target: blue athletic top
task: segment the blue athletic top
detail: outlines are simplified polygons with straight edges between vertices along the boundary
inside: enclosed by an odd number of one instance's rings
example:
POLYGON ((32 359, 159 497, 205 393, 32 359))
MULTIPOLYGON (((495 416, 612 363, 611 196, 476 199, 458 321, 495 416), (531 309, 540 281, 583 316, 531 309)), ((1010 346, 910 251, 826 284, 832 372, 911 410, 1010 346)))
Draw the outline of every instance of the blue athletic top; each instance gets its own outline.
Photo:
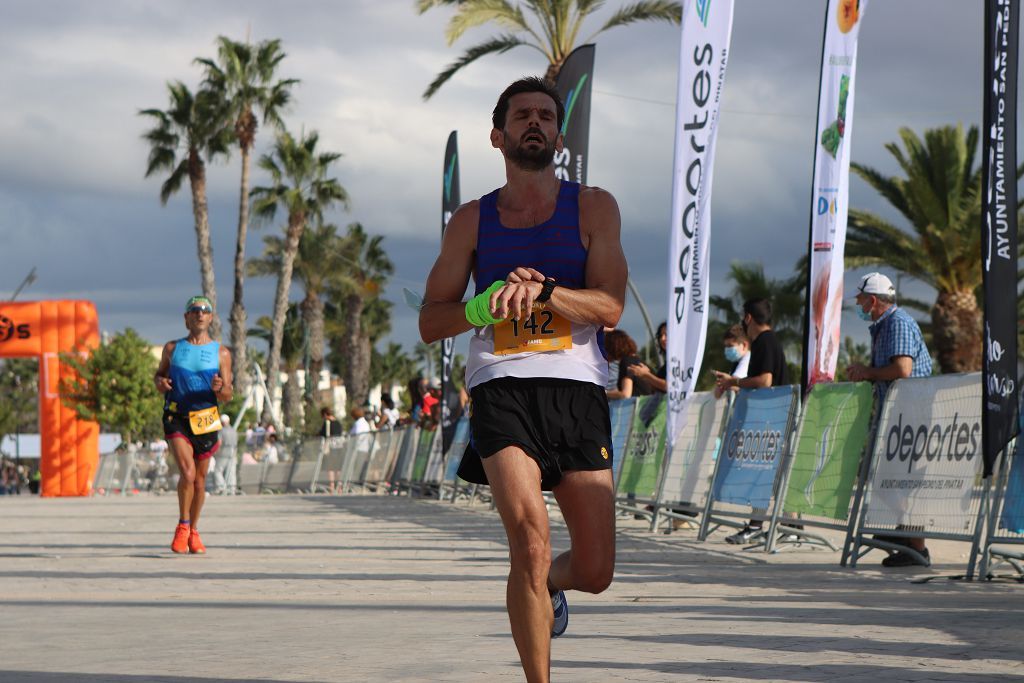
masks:
MULTIPOLYGON (((476 294, 483 292, 495 281, 504 279, 510 271, 519 266, 531 267, 556 281, 559 286, 574 289, 585 289, 587 254, 580 237, 579 202, 580 184, 562 180, 552 216, 540 225, 524 228, 508 228, 501 223, 497 205, 499 189, 482 197, 479 202, 479 217, 474 275, 476 294)), ((571 323, 572 347, 563 350, 535 352, 526 351, 505 355, 495 353, 493 326, 479 327, 471 337, 466 372, 467 387, 471 388, 499 377, 539 378, 561 378, 593 383, 603 387, 607 380, 608 365, 603 346, 603 330, 599 325, 571 323)))
POLYGON ((191 411, 203 409, 217 404, 217 398, 211 387, 213 377, 219 373, 219 342, 215 341, 201 345, 192 345, 183 338, 176 341, 175 348, 171 358, 168 374, 172 387, 165 395, 165 410, 184 415, 191 411))
POLYGON ((477 294, 483 293, 495 280, 503 280, 511 270, 519 266, 527 265, 556 280, 559 285, 575 289, 584 288, 587 253, 580 239, 579 224, 579 184, 562 180, 557 200, 555 211, 549 220, 530 228, 509 229, 501 224, 497 208, 498 189, 480 199, 475 281, 477 294))

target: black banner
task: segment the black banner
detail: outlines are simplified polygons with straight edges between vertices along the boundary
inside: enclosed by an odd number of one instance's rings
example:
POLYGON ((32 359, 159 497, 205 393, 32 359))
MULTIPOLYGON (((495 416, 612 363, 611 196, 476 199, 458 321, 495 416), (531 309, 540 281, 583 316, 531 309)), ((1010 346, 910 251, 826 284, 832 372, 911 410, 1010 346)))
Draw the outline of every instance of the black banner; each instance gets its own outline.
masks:
POLYGON ((1017 296, 1006 296, 1007 292, 1017 292, 1017 228, 1016 145, 1019 0, 985 0, 983 145, 982 150, 982 254, 984 292, 983 429, 984 477, 990 476, 999 454, 1017 432, 1018 403, 1017 378, 1017 296))
MULTIPOLYGON (((460 204, 460 184, 457 147, 457 131, 452 131, 449 136, 446 147, 443 170, 441 237, 452 215, 460 204)), ((453 407, 450 402, 455 396, 452 383, 452 371, 454 355, 454 338, 446 338, 442 340, 441 377, 442 383, 440 404, 443 453, 447 453, 454 433, 453 407)))
POLYGON ((556 176, 563 180, 569 180, 582 184, 586 184, 591 104, 591 89, 594 65, 595 47, 592 43, 575 49, 565 61, 557 79, 556 87, 563 101, 565 109, 565 116, 562 129, 563 141, 563 151, 555 153, 554 162, 556 176))

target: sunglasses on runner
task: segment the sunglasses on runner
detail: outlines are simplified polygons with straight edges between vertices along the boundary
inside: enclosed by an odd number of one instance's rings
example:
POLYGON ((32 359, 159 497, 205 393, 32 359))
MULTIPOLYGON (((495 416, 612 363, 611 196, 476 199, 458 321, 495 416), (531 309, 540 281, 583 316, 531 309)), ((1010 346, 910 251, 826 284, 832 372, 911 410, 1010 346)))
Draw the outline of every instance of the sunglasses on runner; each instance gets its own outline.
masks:
POLYGON ((212 309, 207 306, 192 306, 187 309, 186 313, 212 313, 212 309))

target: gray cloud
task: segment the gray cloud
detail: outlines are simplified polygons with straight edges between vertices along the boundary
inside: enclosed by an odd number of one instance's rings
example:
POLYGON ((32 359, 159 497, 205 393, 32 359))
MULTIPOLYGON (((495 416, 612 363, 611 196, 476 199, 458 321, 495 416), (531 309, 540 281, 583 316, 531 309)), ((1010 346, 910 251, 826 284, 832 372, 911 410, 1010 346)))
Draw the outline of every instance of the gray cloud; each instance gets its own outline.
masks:
MULTIPOLYGON (((319 130, 325 148, 344 152, 336 174, 353 196, 353 211, 329 216, 340 225, 360 220, 371 233, 383 234, 398 271, 387 293, 396 303, 393 339, 409 347, 416 339, 415 315, 402 304, 401 287, 421 289, 437 247, 441 156, 449 130, 459 130, 463 199, 479 196, 503 183, 501 158, 487 143, 490 110, 499 88, 521 74, 542 71, 540 55, 526 48, 476 62, 425 104, 419 95, 438 71, 491 31, 473 30, 452 49, 444 44, 445 9, 417 16, 412 0, 316 1, 288 7, 274 2, 35 2, 6 2, 0 33, 0 85, 11 104, 0 111, 0 243, 7 265, 0 292, 12 290, 31 265, 39 266, 40 279, 26 297, 90 297, 98 303, 103 328, 114 331, 131 325, 154 342, 179 334, 181 302, 200 285, 187 189, 162 208, 157 200, 160 179, 143 179, 147 149, 139 137, 146 126, 137 109, 166 106, 165 81, 179 78, 194 86, 200 78, 192 58, 212 54, 216 35, 280 37, 288 54, 282 74, 302 78, 287 125, 319 130)), ((712 293, 727 293, 724 277, 731 260, 762 261, 771 277, 788 276, 807 239, 813 137, 823 16, 820 4, 794 0, 766 3, 738 0, 723 105, 712 209, 712 293)), ((679 31, 665 23, 615 29, 598 40, 589 181, 613 191, 622 207, 624 244, 634 278, 655 318, 663 318, 666 261, 679 31)), ((896 172, 883 147, 903 124, 914 128, 981 119, 981 6, 952 0, 872 1, 862 23, 853 142, 853 159, 896 172)), ((229 302, 238 168, 236 159, 210 170, 210 202, 221 309, 226 312, 229 302)), ((251 279, 246 293, 251 320, 270 311, 273 282, 251 279)), ((850 202, 892 215, 870 189, 855 179, 850 202)), ((622 324, 639 337, 643 326, 636 308, 630 301, 622 324)), ((249 254, 259 253, 262 236, 279 228, 268 224, 251 232, 249 254)), ((864 328, 850 321, 845 328, 864 339, 864 328)), ((265 151, 271 136, 263 131, 258 150, 265 151)))

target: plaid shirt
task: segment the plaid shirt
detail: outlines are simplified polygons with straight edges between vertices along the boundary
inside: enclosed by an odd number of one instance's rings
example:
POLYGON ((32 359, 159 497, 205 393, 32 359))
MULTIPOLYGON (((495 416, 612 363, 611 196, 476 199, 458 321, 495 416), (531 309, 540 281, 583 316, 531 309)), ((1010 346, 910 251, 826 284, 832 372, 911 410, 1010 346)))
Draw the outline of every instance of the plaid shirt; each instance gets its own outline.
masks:
MULTIPOLYGON (((911 377, 923 377, 932 375, 932 361, 925 344, 918 324, 909 314, 894 305, 869 327, 872 342, 871 357, 872 368, 887 367, 895 356, 906 356, 912 359, 911 377)), ((879 390, 884 393, 890 382, 878 382, 879 390)))

